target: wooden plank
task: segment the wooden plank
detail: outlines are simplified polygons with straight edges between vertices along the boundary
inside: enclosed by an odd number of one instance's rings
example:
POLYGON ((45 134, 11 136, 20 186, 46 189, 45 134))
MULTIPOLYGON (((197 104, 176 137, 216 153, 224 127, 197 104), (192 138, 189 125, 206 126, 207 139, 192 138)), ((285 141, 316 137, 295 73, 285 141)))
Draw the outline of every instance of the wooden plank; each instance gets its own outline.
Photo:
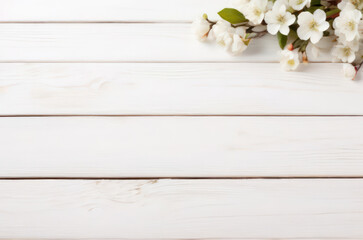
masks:
POLYGON ((293 115, 363 115, 363 82, 346 80, 343 76, 341 64, 312 64, 305 66, 298 72, 285 72, 280 69, 279 64, 273 63, 268 64, 240 63, 175 63, 137 63, 60 63, 42 64, 0 64, 0 115, 58 115, 71 114, 95 115, 99 114, 110 115, 293 115))
POLYGON ((293 180, 184 180, 76 181, 0 181, 0 239, 26 238, 41 239, 45 238, 58 239, 83 239, 87 238, 124 239, 344 239, 363 239, 363 179, 321 180, 293 180))
POLYGON ((209 15, 215 17, 217 12, 228 5, 228 0, 140 0, 138 1, 130 0, 39 0, 0 0, 1 9, 0 10, 0 22, 93 22, 97 21, 104 22, 162 22, 190 21, 205 12, 209 15))
MULTIPOLYGON (((199 42, 192 36, 190 24, 103 24, 58 24, 0 24, 0 62, 57 62, 61 61, 70 62, 168 62, 221 62, 225 61, 232 62, 277 62, 280 57, 278 52, 280 51, 277 41, 273 35, 253 41, 243 56, 231 56, 221 47, 216 44, 207 44, 199 42)), ((312 61, 318 60, 323 61, 329 60, 330 56, 323 55, 318 59, 311 57, 312 61)))
POLYGON ((21 177, 114 177, 119 178, 170 177, 363 177, 363 117, 60 117, 54 118, 36 117, 34 118, 0 118, 0 178, 21 177))

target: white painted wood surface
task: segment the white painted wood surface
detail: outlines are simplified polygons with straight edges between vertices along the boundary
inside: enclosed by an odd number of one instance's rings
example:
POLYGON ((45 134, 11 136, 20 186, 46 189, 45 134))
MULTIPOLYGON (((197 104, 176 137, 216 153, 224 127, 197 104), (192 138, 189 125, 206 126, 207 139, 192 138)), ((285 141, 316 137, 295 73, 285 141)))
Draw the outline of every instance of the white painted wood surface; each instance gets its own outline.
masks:
MULTIPOLYGON (((242 56, 233 56, 225 52, 223 48, 214 43, 201 43, 192 36, 190 24, 167 23, 163 24, 150 24, 94 23, 86 24, 82 23, 68 24, 35 24, 28 23, 24 24, 0 24, 0 62, 128 62, 254 62, 278 62, 280 49, 274 35, 252 41, 249 47, 242 56)), ((310 61, 329 61, 330 57, 323 54, 317 59, 310 55, 310 61)))
POLYGON ((109 181, 1 181, 0 186, 0 236, 7 239, 22 238, 42 239, 47 238, 59 239, 64 238, 73 239, 96 238, 120 239, 271 239, 363 239, 363 217, 362 213, 363 201, 363 183, 362 179, 318 180, 291 180, 173 180, 109 181))
POLYGON ((0 22, 95 22, 191 22, 191 20, 205 12, 212 17, 216 17, 216 13, 228 5, 229 0, 137 0, 139 1, 131 0, 0 0, 0 22))
POLYGON ((83 114, 88 115, 198 115, 363 115, 363 81, 349 81, 342 79, 341 64, 313 64, 306 66, 299 72, 283 72, 277 63, 262 64, 248 63, 162 63, 99 63, 95 64, 87 63, 59 63, 47 64, 0 64, 0 115, 62 115, 66 114, 77 115, 83 114))
POLYGON ((363 177, 363 117, 76 117, 65 117, 53 118, 41 117, 39 118, 0 118, 0 160, 0 177, 114 177, 118 178, 167 177, 321 177, 363 177))
MULTIPOLYGON (((347 81, 341 76, 341 64, 315 63, 301 67, 298 73, 286 73, 279 70, 277 41, 272 36, 254 41, 242 57, 232 57, 214 44, 199 43, 190 34, 190 21, 205 11, 213 18, 219 10, 227 5, 224 0, 0 0, 0 239, 220 239, 363 239, 363 152, 362 81, 347 81), (300 177, 304 179, 238 179, 248 177, 300 177), (116 178, 120 180, 76 180, 72 178, 116 178), (237 179, 183 180, 179 178, 218 178, 239 178, 237 179), (6 115, 47 115, 47 117, 3 117, 6 115), (118 116, 102 117, 97 115, 141 115, 137 117, 118 116), (311 115, 315 116, 277 117, 273 115, 311 115), (121 180, 124 178, 150 178, 150 180, 121 180), (41 178, 70 178, 70 180, 46 180, 41 178), (356 179, 334 179, 330 177, 352 177, 356 179), (152 178, 176 178, 172 180, 158 180, 152 178), (164 117, 153 117, 144 115, 169 115, 164 117), (233 115, 264 115, 259 117, 233 115), (66 118, 53 115, 72 115, 66 118), (177 118, 170 115, 189 115, 177 118), (79 117, 73 115, 96 115, 79 117)), ((331 58, 324 52, 319 58, 310 57, 311 62, 326 62, 331 58)))

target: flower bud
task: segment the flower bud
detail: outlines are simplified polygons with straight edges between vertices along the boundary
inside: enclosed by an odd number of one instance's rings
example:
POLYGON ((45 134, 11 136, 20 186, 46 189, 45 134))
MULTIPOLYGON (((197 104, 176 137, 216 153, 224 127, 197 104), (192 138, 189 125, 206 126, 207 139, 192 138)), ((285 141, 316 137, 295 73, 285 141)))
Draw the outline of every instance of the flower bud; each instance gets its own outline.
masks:
POLYGON ((288 45, 287 48, 289 51, 293 51, 294 49, 293 44, 292 43, 288 45))

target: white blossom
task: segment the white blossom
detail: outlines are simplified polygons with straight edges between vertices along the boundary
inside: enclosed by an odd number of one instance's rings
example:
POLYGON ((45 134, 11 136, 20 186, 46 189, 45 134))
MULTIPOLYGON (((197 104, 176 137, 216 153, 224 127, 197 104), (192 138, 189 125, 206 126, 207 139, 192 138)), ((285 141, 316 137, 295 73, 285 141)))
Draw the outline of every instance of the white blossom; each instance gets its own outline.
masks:
POLYGON ((351 64, 345 64, 344 63, 343 68, 344 77, 348 79, 354 80, 356 76, 357 72, 356 68, 351 64))
POLYGON ((234 54, 238 54, 244 51, 247 47, 245 43, 244 38, 246 34, 245 28, 241 27, 233 28, 228 22, 220 20, 213 27, 213 33, 216 39, 216 41, 219 45, 223 46, 226 50, 231 52, 234 54))
POLYGON ((360 40, 360 35, 358 35, 353 39, 350 41, 348 41, 346 37, 344 36, 346 35, 341 34, 337 39, 338 43, 340 43, 344 45, 348 45, 347 44, 351 45, 354 49, 357 48, 358 48, 360 40))
POLYGON ((311 48, 310 49, 312 50, 310 50, 313 56, 317 58, 319 57, 321 49, 320 51, 320 48, 315 44, 311 44, 311 48))
POLYGON ((251 22, 256 25, 261 23, 264 18, 265 13, 268 9, 268 0, 251 0, 248 5, 247 9, 245 11, 246 18, 251 22))
POLYGON ((307 52, 311 52, 314 57, 317 58, 322 54, 320 53, 326 53, 330 52, 334 45, 335 38, 334 36, 330 36, 328 37, 323 37, 318 43, 314 44, 309 44, 307 47, 307 52))
POLYGON ((228 48, 232 41, 231 38, 230 33, 230 29, 231 27, 229 23, 225 21, 221 20, 220 20, 213 26, 212 30, 217 43, 228 48))
POLYGON ((317 43, 323 36, 323 32, 329 28, 329 24, 326 20, 326 14, 323 10, 319 9, 318 9, 313 13, 315 14, 310 14, 312 13, 306 11, 299 14, 297 22, 298 22, 299 26, 298 30, 297 28, 297 33, 300 39, 305 40, 311 39, 310 40, 313 44, 317 43))
POLYGON ((288 5, 293 9, 299 11, 301 10, 306 6, 310 7, 311 0, 286 0, 288 1, 288 5))
POLYGON ((363 8, 363 0, 343 0, 337 5, 339 9, 344 10, 342 9, 346 8, 347 4, 351 4, 352 5, 356 8, 360 10, 362 10, 363 8))
POLYGON ((299 56, 297 52, 296 51, 284 50, 282 52, 281 50, 281 55, 280 62, 283 69, 287 71, 295 70, 298 66, 300 62, 299 61, 299 56))
POLYGON ((250 1, 251 0, 236 0, 232 1, 232 2, 231 6, 239 11, 244 14, 246 14, 246 9, 248 8, 250 1))
POLYGON ((360 20, 362 16, 362 13, 358 10, 353 8, 351 3, 347 3, 345 8, 340 12, 339 17, 336 18, 333 23, 333 26, 335 30, 335 34, 340 37, 343 35, 347 41, 351 41, 357 37, 359 37, 359 28, 358 28, 360 20))
POLYGON ((276 1, 272 9, 265 14, 265 22, 268 24, 267 27, 268 32, 273 35, 277 34, 278 30, 280 33, 287 36, 290 30, 289 26, 293 24, 294 23, 296 19, 295 15, 293 15, 289 12, 286 11, 286 7, 280 0, 276 1))
POLYGON ((247 47, 247 46, 243 40, 240 35, 236 34, 234 34, 233 37, 233 41, 231 47, 231 52, 236 55, 242 53, 247 47))
POLYGON ((359 47, 358 43, 356 41, 352 41, 350 42, 346 42, 345 44, 339 43, 334 46, 332 50, 332 55, 337 59, 342 61, 343 62, 351 63, 355 60, 356 56, 355 57, 355 52, 358 51, 359 47))
POLYGON ((201 41, 203 41, 207 39, 209 31, 210 31, 210 24, 205 18, 201 17, 199 18, 197 18, 192 24, 192 30, 196 37, 201 41))

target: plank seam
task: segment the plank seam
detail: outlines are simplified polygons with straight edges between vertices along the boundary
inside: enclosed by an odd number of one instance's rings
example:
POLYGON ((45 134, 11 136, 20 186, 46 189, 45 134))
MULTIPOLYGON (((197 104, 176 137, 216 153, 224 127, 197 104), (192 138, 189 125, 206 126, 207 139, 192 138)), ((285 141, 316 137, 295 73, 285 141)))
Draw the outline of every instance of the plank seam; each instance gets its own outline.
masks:
POLYGON ((318 176, 314 177, 310 176, 302 177, 136 177, 130 178, 124 177, 126 178, 112 177, 11 177, 1 178, 0 176, 0 181, 4 181, 11 180, 17 181, 30 180, 28 181, 37 180, 116 180, 114 181, 121 180, 125 180, 123 181, 130 180, 254 180, 259 179, 264 180, 279 180, 292 179, 290 180, 299 179, 304 180, 304 179, 308 180, 315 179, 336 179, 340 180, 349 179, 363 179, 363 175, 359 176, 318 176))
POLYGON ((322 118, 337 117, 363 117, 363 115, 308 115, 310 114, 304 115, 276 115, 278 114, 270 115, 232 115, 224 114, 206 115, 190 114, 192 115, 184 114, 178 114, 174 115, 174 114, 169 115, 159 114, 161 115, 156 114, 150 115, 118 115, 120 114, 115 115, 109 114, 111 115, 93 114, 95 115, 90 114, 86 114, 74 115, 75 114, 67 115, 58 114, 52 115, 35 115, 0 115, 0 118, 38 118, 42 117, 43 118, 50 117, 55 118, 70 117, 68 118, 77 117, 101 117, 99 118, 106 117, 111 117, 109 118, 118 117, 131 117, 135 118, 150 117, 183 117, 187 118, 192 117, 220 117, 262 117, 260 118, 273 117, 279 118, 282 117, 290 118, 301 117, 317 117, 322 118))
POLYGON ((106 21, 0 21, 0 24, 190 24, 193 22, 189 21, 110 21, 104 20, 106 21))
MULTIPOLYGON (((66 63, 83 63, 96 64, 113 63, 128 64, 132 63, 135 64, 189 64, 187 63, 211 64, 215 63, 216 64, 230 64, 228 63, 235 64, 280 64, 279 61, 50 61, 37 61, 39 60, 33 61, 16 60, 14 61, 0 61, 0 64, 20 63, 24 63, 43 64, 50 63, 54 64, 59 63, 61 64, 66 63)), ((328 61, 312 61, 308 63, 311 64, 345 64, 343 63, 335 63, 328 61)))

